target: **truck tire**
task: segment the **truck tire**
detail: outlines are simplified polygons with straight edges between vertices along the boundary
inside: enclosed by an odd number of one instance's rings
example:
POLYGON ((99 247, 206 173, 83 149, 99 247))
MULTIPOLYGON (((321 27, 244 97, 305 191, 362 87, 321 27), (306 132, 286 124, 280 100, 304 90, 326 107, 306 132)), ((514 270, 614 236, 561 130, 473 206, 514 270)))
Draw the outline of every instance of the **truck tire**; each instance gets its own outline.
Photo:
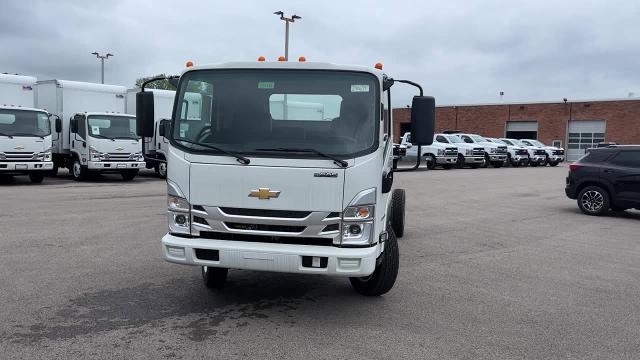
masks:
POLYGON ((136 170, 123 170, 121 173, 122 178, 126 181, 130 181, 134 179, 138 174, 139 170, 135 169, 136 170))
POLYGON ((31 182, 34 183, 42 183, 45 174, 40 172, 37 173, 33 172, 28 174, 31 182))
POLYGON ((503 162, 501 161, 495 161, 491 162, 491 164, 493 168, 501 168, 503 166, 503 162))
POLYGON ((459 170, 460 169, 464 168, 465 164, 465 158, 462 154, 458 154, 457 163, 456 161, 456 166, 459 170))
POLYGON ((71 167, 71 172, 73 177, 75 181, 82 181, 86 179, 88 171, 85 167, 81 165, 79 159, 75 158, 71 167))
POLYGON ((489 158, 488 154, 485 153, 484 160, 482 164, 481 163, 480 167, 485 168, 487 168, 490 162, 490 158, 489 158))
POLYGON ((386 293, 391 290, 396 280, 399 266, 399 251, 396 237, 392 227, 388 227, 388 237, 384 244, 384 251, 381 255, 381 260, 372 274, 366 277, 353 277, 349 279, 356 292, 366 296, 379 296, 386 293))
POLYGON ((529 164, 529 166, 533 167, 537 167, 539 165, 538 162, 534 161, 530 161, 529 164))
POLYGON ((206 287, 212 289, 219 289, 223 288, 226 282, 228 273, 228 268, 218 268, 214 267, 202 266, 202 275, 203 281, 206 287))
POLYGON ((54 177, 55 177, 58 175, 59 167, 57 163, 56 165, 55 161, 51 170, 47 172, 47 176, 54 177))
POLYGON ((598 216, 603 215, 609 211, 610 205, 610 198, 608 192, 599 186, 588 186, 581 190, 577 198, 578 206, 585 215, 598 216))
POLYGON ((481 167, 481 164, 475 163, 473 163, 469 165, 471 169, 477 169, 481 167))
POLYGON ((558 165, 560 163, 557 161, 550 161, 548 162, 549 166, 554 167, 558 165))
POLYGON ((391 227, 393 228, 394 232, 398 238, 402 238, 404 234, 405 220, 405 203, 406 195, 404 189, 395 189, 392 194, 391 212, 390 216, 391 222, 391 227))
POLYGON ((425 156, 425 160, 427 163, 427 167, 430 171, 431 170, 435 169, 436 165, 436 157, 432 154, 428 154, 426 155, 425 156))

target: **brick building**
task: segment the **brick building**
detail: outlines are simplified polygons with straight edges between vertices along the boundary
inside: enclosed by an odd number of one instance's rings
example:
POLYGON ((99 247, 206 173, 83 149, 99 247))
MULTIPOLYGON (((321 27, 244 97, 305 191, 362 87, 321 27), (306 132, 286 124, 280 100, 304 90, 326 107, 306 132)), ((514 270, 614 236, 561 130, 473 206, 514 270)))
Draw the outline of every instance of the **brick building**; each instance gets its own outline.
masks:
MULTIPOLYGON (((568 160, 574 160, 583 154, 585 149, 601 141, 612 141, 621 144, 640 144, 640 99, 618 99, 616 100, 603 100, 568 102, 522 103, 439 106, 436 112, 436 131, 455 129, 470 133, 475 133, 489 137, 537 138, 544 143, 563 146, 567 151, 568 160)), ((397 108, 393 109, 395 142, 403 132, 409 131, 410 108, 397 108)))

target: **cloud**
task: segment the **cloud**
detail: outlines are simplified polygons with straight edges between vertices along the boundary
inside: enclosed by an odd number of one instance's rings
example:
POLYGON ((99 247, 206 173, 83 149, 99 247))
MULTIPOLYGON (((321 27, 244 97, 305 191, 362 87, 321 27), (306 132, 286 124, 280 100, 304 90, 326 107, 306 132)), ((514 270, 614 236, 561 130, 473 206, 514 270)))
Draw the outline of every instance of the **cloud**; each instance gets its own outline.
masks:
MULTIPOLYGON (((504 91, 506 100, 515 101, 625 97, 628 92, 640 93, 640 74, 635 67, 640 51, 636 45, 640 32, 640 3, 617 1, 461 1, 334 1, 312 2, 286 1, 149 1, 26 1, 4 0, 0 16, 0 42, 3 52, 0 62, 0 71, 33 75, 40 79, 55 78, 96 82, 100 79, 100 63, 90 52, 110 52, 117 55, 106 62, 105 82, 132 86, 138 77, 160 73, 178 73, 187 60, 203 63, 234 61, 252 61, 262 54, 272 60, 283 54, 284 25, 272 12, 278 10, 301 15, 303 19, 291 25, 291 59, 303 54, 308 60, 371 65, 381 61, 390 76, 415 80, 423 84, 427 93, 435 95, 440 103, 476 103, 497 101, 499 91, 504 91)), ((413 89, 399 87, 394 92, 394 104, 409 104, 413 89)))

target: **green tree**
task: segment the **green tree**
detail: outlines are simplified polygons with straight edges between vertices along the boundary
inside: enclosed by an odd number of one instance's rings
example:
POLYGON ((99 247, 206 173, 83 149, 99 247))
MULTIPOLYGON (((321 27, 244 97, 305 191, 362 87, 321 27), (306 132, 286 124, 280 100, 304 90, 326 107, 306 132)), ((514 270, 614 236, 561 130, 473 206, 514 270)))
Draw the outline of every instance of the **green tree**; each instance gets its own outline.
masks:
MULTIPOLYGON (((152 82, 147 84, 146 88, 153 89, 173 90, 175 91, 176 89, 168 80, 164 79, 165 80, 160 80, 152 82)), ((165 77, 165 74, 158 74, 158 75, 146 77, 138 78, 135 83, 135 86, 139 88, 142 86, 142 83, 150 79, 158 77, 165 77)))

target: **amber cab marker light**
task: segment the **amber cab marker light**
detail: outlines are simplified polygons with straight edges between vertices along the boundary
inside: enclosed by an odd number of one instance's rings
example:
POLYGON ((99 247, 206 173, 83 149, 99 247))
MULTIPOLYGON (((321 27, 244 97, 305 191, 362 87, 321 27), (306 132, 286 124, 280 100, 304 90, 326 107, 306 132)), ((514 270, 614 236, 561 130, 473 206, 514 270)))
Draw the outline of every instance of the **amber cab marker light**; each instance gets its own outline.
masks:
POLYGON ((260 56, 258 59, 259 62, 263 62, 267 60, 266 59, 264 56, 260 56))
POLYGON ((306 62, 306 58, 304 56, 300 56, 298 60, 300 61, 298 62, 306 62))
POLYGON ((285 61, 285 57, 284 56, 280 56, 278 59, 278 61, 285 61))
POLYGON ((193 61, 187 61, 186 63, 186 67, 193 67, 194 65, 193 61))
POLYGON ((376 69, 381 70, 383 69, 383 64, 381 63, 376 63, 375 66, 376 69))

